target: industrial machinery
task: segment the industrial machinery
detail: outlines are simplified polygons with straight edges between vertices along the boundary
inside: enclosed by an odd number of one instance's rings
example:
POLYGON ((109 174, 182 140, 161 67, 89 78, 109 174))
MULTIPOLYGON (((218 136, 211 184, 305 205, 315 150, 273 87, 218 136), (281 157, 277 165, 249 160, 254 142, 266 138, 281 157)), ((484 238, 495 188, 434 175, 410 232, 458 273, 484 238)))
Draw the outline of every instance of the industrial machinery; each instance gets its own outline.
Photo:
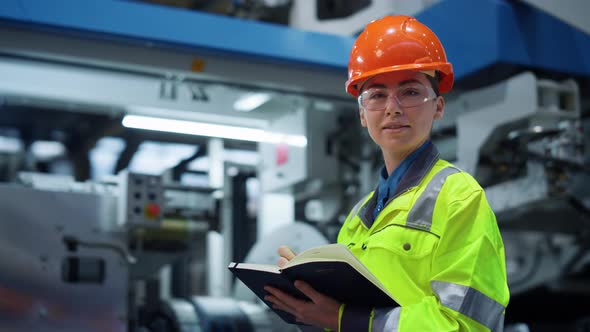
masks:
MULTIPOLYGON (((181 331, 244 331, 261 332, 291 329, 265 306, 254 302, 250 291, 237 285, 233 297, 205 296, 209 293, 205 284, 208 278, 223 278, 222 271, 210 271, 209 259, 222 260, 222 253, 212 251, 209 258, 206 254, 208 232, 214 228, 219 215, 210 189, 167 184, 158 176, 124 172, 106 182, 76 182, 68 177, 31 173, 20 173, 18 183, 0 185, 0 200, 2 204, 1 242, 2 253, 0 282, 2 293, 0 311, 3 327, 20 331, 144 331, 148 332, 181 331)), ((246 261, 275 260, 274 249, 281 244, 287 244, 298 251, 327 242, 319 232, 307 224, 298 223, 276 230, 274 235, 256 245, 246 261)))
POLYGON ((137 294, 137 280, 148 280, 155 277, 162 266, 176 261, 190 251, 202 254, 194 256, 203 258, 205 235, 215 215, 213 200, 209 191, 177 187, 165 187, 159 177, 127 173, 122 173, 111 183, 82 183, 66 177, 21 172, 19 182, 0 186, 2 209, 1 237, 2 251, 2 325, 10 330, 29 331, 127 331, 129 325, 138 324, 140 303, 152 300, 149 293, 137 294))

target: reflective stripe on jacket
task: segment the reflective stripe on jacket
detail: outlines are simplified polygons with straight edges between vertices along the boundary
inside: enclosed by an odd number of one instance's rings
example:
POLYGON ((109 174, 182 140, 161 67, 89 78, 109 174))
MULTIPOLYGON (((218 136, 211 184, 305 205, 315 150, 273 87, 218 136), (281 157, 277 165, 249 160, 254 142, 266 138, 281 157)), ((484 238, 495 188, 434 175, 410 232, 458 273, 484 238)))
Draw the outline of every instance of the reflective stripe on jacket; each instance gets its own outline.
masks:
POLYGON ((340 318, 340 331, 502 331, 504 312, 509 300, 509 291, 507 285, 503 242, 493 213, 479 184, 469 174, 459 171, 446 161, 438 159, 438 153, 435 147, 416 161, 406 176, 405 182, 376 218, 372 221, 372 211, 376 200, 371 193, 353 209, 341 229, 337 241, 346 245, 355 254, 394 296, 402 308, 360 308, 351 303, 346 303, 340 318))

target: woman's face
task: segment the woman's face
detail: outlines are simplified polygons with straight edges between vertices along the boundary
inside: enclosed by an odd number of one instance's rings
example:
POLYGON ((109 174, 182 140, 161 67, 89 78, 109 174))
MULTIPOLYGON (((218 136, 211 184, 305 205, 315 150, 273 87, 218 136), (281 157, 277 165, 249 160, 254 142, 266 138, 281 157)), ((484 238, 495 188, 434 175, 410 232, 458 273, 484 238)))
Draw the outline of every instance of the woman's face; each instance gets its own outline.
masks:
POLYGON ((412 71, 402 71, 381 74, 373 77, 363 84, 361 92, 364 105, 370 105, 370 100, 382 105, 386 99, 386 104, 383 108, 359 107, 361 123, 367 129, 374 142, 380 146, 383 151, 396 154, 409 154, 429 138, 433 121, 442 117, 444 113, 444 99, 440 96, 436 96, 428 79, 424 73, 412 71), (400 102, 407 105, 400 107, 400 102), (415 96, 422 96, 417 100, 415 96))

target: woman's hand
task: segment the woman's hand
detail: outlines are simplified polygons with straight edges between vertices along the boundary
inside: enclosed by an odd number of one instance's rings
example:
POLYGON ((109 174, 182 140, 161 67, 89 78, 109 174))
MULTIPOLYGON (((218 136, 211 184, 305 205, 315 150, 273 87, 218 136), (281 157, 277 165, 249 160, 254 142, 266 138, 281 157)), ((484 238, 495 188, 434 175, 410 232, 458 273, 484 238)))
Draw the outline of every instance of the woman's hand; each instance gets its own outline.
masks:
POLYGON ((277 251, 280 257, 277 263, 277 264, 281 268, 297 255, 287 246, 284 246, 284 245, 279 247, 277 251))
MULTIPOLYGON (((269 286, 265 287, 265 290, 270 293, 264 299, 272 303, 274 308, 293 314, 298 321, 318 327, 323 328, 328 328, 334 331, 338 331, 338 320, 340 304, 335 300, 320 293, 315 290, 307 283, 299 280, 295 282, 295 286, 312 301, 306 301, 295 298, 276 288, 269 286)), ((280 257, 277 263, 278 267, 283 267, 297 255, 287 246, 280 246, 277 251, 280 257)))
POLYGON ((308 284, 298 279, 294 284, 300 291, 308 297, 311 301, 302 300, 295 298, 276 288, 267 286, 264 289, 271 294, 264 298, 273 304, 273 308, 279 309, 294 315, 297 321, 301 322, 322 328, 328 328, 333 331, 338 331, 338 323, 340 303, 335 300, 320 293, 315 290, 308 284))

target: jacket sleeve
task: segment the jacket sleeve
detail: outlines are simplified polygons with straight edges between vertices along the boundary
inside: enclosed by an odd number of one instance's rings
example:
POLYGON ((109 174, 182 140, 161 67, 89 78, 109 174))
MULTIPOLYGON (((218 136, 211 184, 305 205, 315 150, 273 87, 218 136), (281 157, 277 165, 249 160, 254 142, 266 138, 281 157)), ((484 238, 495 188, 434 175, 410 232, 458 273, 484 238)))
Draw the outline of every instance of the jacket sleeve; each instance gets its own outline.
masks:
POLYGON ((339 324, 340 328, 340 332, 367 331, 398 331, 398 326, 401 307, 372 308, 366 307, 348 307, 344 306, 344 310, 341 313, 339 324))
POLYGON ((502 331, 505 308, 509 299, 505 265, 504 248, 495 217, 486 199, 483 189, 467 190, 463 189, 456 192, 441 193, 437 200, 432 222, 443 225, 438 245, 433 253, 430 283, 431 293, 425 295, 421 302, 406 306, 400 310, 398 331, 502 331), (436 222, 444 218, 443 223, 436 222))
POLYGON ((400 331, 502 331, 503 325, 504 311, 509 299, 509 294, 506 279, 504 248, 494 215, 485 197, 483 190, 461 190, 439 195, 432 220, 445 227, 439 231, 441 237, 432 255, 432 268, 430 275, 430 292, 425 295, 420 302, 396 308, 378 308, 380 309, 346 307, 341 311, 340 324, 342 332, 353 331, 400 331))

